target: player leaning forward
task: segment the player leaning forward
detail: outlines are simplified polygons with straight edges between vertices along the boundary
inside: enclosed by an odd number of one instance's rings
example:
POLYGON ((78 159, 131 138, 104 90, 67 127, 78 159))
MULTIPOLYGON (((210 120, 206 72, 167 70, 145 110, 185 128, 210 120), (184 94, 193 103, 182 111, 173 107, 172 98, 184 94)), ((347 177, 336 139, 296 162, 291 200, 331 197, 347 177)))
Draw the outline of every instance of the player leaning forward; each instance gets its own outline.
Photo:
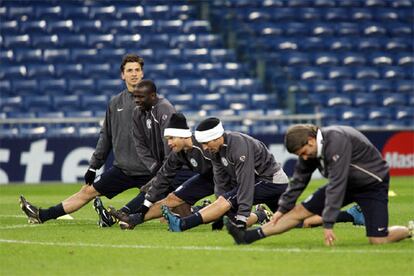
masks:
POLYGON ((412 229, 402 226, 396 226, 388 227, 388 207, 389 167, 373 144, 361 133, 353 128, 345 126, 335 126, 320 128, 313 125, 295 125, 288 129, 285 139, 285 145, 288 151, 299 157, 292 180, 287 190, 280 198, 278 211, 273 216, 271 221, 260 228, 246 231, 238 228, 229 221, 226 225, 229 232, 238 244, 250 243, 263 238, 285 232, 293 228, 302 220, 316 214, 322 215, 324 230, 325 245, 333 245, 336 239, 333 229, 334 224, 341 207, 352 202, 357 202, 361 208, 365 218, 366 232, 369 242, 373 244, 379 244, 399 241, 412 235, 412 229), (329 180, 328 184, 321 187, 303 202, 295 206, 296 201, 308 184, 313 172, 317 169, 329 180))

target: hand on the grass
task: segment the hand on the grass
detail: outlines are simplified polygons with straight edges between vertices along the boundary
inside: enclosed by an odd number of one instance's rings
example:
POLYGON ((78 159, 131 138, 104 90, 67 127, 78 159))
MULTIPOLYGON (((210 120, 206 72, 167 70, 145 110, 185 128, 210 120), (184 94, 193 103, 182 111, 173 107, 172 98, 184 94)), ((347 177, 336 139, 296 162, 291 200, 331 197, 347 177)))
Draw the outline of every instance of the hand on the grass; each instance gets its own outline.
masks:
POLYGON ((331 246, 334 245, 334 241, 336 240, 335 233, 334 235, 333 229, 326 229, 325 227, 324 232, 324 239, 325 243, 327 246, 331 246))
POLYGON ((278 211, 275 213, 274 213, 271 219, 271 222, 274 226, 284 214, 282 212, 278 211))

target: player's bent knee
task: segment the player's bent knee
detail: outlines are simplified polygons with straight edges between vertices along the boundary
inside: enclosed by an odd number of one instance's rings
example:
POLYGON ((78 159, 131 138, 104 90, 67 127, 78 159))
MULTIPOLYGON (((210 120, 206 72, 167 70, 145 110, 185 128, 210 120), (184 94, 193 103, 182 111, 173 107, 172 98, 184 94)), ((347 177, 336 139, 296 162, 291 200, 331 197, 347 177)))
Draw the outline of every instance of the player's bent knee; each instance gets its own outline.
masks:
POLYGON ((383 244, 388 242, 387 237, 368 237, 369 243, 374 245, 377 244, 383 244))
POLYGON ((88 197, 92 198, 99 195, 99 192, 91 185, 85 185, 81 187, 80 193, 81 193, 88 197))
POLYGON ((231 208, 231 205, 229 201, 222 196, 218 196, 220 197, 214 202, 212 204, 218 205, 220 208, 228 210, 231 208))
POLYGON ((165 205, 167 205, 169 207, 175 207, 183 204, 184 203, 185 203, 181 198, 177 197, 174 193, 170 193, 165 199, 165 205))

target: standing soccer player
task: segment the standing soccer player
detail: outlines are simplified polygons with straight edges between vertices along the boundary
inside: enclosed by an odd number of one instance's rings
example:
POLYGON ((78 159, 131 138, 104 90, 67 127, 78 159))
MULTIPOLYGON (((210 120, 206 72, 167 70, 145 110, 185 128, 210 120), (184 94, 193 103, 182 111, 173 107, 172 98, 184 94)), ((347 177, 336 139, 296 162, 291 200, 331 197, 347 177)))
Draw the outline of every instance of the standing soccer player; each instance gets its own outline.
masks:
MULTIPOLYGON (((139 56, 132 54, 128 54, 123 57, 120 68, 121 74, 121 78, 125 81, 126 89, 112 98, 108 105, 105 117, 96 148, 89 163, 89 167, 85 175, 85 184, 79 191, 55 206, 45 209, 40 209, 26 201, 22 195, 20 198, 20 204, 23 211, 28 217, 30 223, 43 223, 51 219, 55 219, 61 216, 77 211, 97 196, 102 195, 111 198, 128 189, 135 187, 140 188, 152 178, 154 171, 149 169, 146 163, 142 161, 134 145, 134 138, 131 131, 133 127, 132 115, 136 105, 133 94, 135 87, 141 82, 143 75, 144 60, 139 56), (114 159, 113 166, 96 179, 96 171, 104 165, 111 150, 114 155, 114 159)), ((99 226, 110 226, 115 222, 106 212, 99 198, 93 203, 100 217, 99 226)), ((135 202, 126 203, 125 209, 136 208, 134 207, 135 202)), ((168 112, 164 117, 168 119, 168 112)), ((163 117, 164 115, 160 113, 159 117, 163 117)), ((166 111, 174 111, 170 109, 166 111)))
POLYGON ((195 133, 195 139, 202 144, 203 149, 211 154, 212 160, 216 194, 220 195, 215 202, 192 215, 184 218, 180 218, 171 213, 167 206, 162 207, 164 217, 168 220, 170 231, 178 232, 190 229, 204 223, 208 223, 217 219, 229 211, 237 226, 244 230, 247 225, 253 204, 265 203, 273 211, 277 210, 279 197, 287 187, 288 178, 280 165, 262 142, 242 133, 232 132, 225 133, 221 121, 217 118, 208 118, 200 123, 195 133))
POLYGON ((316 214, 321 215, 323 220, 324 236, 324 243, 329 246, 333 245, 336 239, 333 227, 341 207, 352 202, 357 202, 360 207, 365 218, 366 235, 371 244, 379 244, 399 241, 412 235, 412 229, 402 226, 396 226, 388 227, 388 208, 389 168, 386 162, 372 143, 361 133, 353 128, 345 126, 334 126, 322 128, 312 125, 295 125, 288 129, 285 139, 285 145, 288 151, 299 157, 293 177, 286 192, 280 197, 278 210, 273 216, 271 221, 260 228, 246 231, 238 228, 230 222, 226 223, 227 228, 237 244, 247 244, 263 238, 285 232, 293 228, 301 221, 316 214), (309 197, 299 205, 295 205, 297 199, 309 183, 312 173, 317 169, 329 180, 328 184, 321 187, 309 197))

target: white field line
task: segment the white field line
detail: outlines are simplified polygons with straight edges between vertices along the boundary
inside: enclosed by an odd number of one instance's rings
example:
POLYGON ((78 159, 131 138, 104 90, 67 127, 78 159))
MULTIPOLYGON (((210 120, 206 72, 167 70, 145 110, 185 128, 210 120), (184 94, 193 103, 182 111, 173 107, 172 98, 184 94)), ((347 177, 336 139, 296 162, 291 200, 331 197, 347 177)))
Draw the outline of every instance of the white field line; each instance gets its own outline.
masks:
POLYGON ((0 239, 0 243, 34 245, 48 246, 75 247, 109 248, 122 249, 142 249, 165 250, 197 251, 213 251, 234 252, 232 251, 241 252, 268 252, 291 253, 329 253, 327 254, 337 253, 341 254, 345 253, 368 254, 402 254, 413 253, 413 250, 386 250, 388 249, 380 250, 376 249, 368 250, 360 250, 356 249, 354 250, 335 248, 329 249, 312 249, 290 248, 266 248, 260 247, 238 246, 227 247, 217 246, 173 246, 151 245, 132 245, 134 244, 123 245, 87 243, 49 242, 45 242, 25 240, 18 240, 0 239))

